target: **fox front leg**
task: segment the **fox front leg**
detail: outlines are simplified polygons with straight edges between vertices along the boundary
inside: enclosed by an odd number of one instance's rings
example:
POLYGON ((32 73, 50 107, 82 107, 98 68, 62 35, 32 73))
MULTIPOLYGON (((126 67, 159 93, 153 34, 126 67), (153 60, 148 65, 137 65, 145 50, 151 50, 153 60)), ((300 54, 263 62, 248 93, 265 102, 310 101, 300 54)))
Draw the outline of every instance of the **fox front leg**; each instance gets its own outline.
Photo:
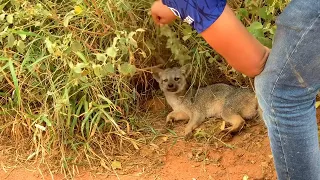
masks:
POLYGON ((175 121, 180 121, 185 120, 185 121, 189 120, 189 116, 186 113, 178 111, 173 111, 167 115, 166 121, 166 125, 171 124, 175 121))
POLYGON ((190 139, 192 136, 192 131, 198 127, 205 121, 205 117, 204 117, 197 113, 198 114, 193 114, 191 119, 189 121, 185 129, 185 133, 184 135, 186 140, 190 139))

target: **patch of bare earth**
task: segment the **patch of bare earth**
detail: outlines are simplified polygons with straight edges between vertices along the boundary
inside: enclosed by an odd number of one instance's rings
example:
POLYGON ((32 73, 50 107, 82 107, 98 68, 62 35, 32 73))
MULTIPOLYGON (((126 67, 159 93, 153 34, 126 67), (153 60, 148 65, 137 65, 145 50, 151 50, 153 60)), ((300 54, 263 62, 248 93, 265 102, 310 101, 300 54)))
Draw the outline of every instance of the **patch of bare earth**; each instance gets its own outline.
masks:
MULTIPOLYGON (((107 179, 114 180, 118 179, 125 180, 214 180, 241 180, 247 177, 251 180, 275 180, 277 176, 275 172, 266 128, 262 121, 249 121, 243 130, 232 138, 221 141, 216 134, 207 132, 214 131, 221 126, 222 121, 208 121, 195 131, 195 136, 190 141, 186 141, 182 138, 184 123, 176 123, 172 132, 168 132, 162 135, 156 137, 146 145, 141 147, 134 155, 128 156, 118 157, 117 160, 121 161, 122 168, 107 173, 98 168, 91 169, 84 167, 75 170, 75 174, 79 174, 73 179, 80 180, 98 180, 107 179)), ((2 169, 0 172, 0 179, 9 180, 21 180, 58 179, 64 179, 62 174, 51 174, 47 172, 43 172, 31 166, 17 166, 12 168, 4 166, 5 158, 0 158, 2 169)), ((152 127, 159 130, 165 120, 163 116, 162 118, 154 118, 148 121, 152 127)), ((320 119, 319 112, 317 118, 320 119)))

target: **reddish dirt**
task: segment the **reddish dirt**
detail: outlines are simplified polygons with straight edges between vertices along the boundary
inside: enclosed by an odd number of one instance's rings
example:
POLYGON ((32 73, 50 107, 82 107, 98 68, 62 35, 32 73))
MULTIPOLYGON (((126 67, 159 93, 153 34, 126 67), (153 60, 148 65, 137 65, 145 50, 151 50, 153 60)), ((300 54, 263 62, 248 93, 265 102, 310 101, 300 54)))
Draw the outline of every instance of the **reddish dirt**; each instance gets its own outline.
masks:
MULTIPOLYGON (((273 163, 265 128, 261 122, 257 125, 243 130, 243 132, 233 138, 231 142, 225 142, 235 147, 232 149, 216 141, 210 144, 202 142, 198 142, 194 139, 189 142, 179 138, 174 144, 174 138, 168 138, 165 136, 158 138, 153 144, 141 148, 138 159, 136 159, 137 163, 143 163, 134 167, 127 171, 117 172, 120 174, 130 174, 117 176, 110 174, 98 174, 92 173, 88 170, 80 171, 80 175, 75 178, 79 180, 100 179, 106 179, 137 180, 143 179, 184 180, 202 180, 212 179, 216 180, 241 179, 246 175, 251 179, 276 179, 272 162, 273 163), (151 162, 146 164, 144 161, 151 162)), ((47 179, 52 179, 50 175, 47 174, 43 176, 36 170, 33 171, 22 168, 16 169, 8 169, 6 173, 0 170, 0 179, 13 180, 21 180, 26 179, 30 180, 47 179)), ((53 175, 54 179, 63 179, 63 175, 53 175)), ((177 131, 184 128, 182 124, 178 124, 177 131)))
MULTIPOLYGON (((247 127, 225 144, 213 138, 209 142, 207 138, 198 138, 194 137, 191 141, 186 141, 180 137, 170 135, 157 137, 152 143, 141 148, 135 157, 122 162, 123 169, 114 171, 114 173, 98 173, 88 168, 81 169, 74 179, 79 180, 98 180, 107 179, 114 180, 118 179, 125 180, 209 180, 240 180, 244 179, 257 180, 275 180, 276 178, 267 132, 263 122, 249 122, 247 127), (233 148, 227 147, 232 145, 233 148)), ((0 174, 0 180, 18 180, 65 179, 62 174, 56 174, 52 176, 48 173, 42 173, 38 170, 34 170, 33 167, 27 167, 32 170, 24 168, 8 168, 4 166, 4 162, 0 158, 0 163, 2 167, 0 174)), ((178 135, 182 134, 184 125, 181 122, 175 125, 175 131, 178 135)), ((213 127, 211 121, 201 126, 199 129, 207 130, 213 127)), ((319 112, 317 118, 320 119, 319 112)), ((219 121, 215 123, 222 124, 219 121)))

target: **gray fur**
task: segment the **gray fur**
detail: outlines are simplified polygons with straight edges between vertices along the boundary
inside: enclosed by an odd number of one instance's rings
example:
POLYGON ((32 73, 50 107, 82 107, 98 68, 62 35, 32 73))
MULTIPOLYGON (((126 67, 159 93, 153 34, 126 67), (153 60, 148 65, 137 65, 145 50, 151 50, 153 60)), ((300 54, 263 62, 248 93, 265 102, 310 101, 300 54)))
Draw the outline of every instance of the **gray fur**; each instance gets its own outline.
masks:
POLYGON ((232 125, 231 127, 226 129, 228 132, 237 132, 242 129, 242 128, 245 123, 245 119, 252 119, 258 115, 258 104, 254 93, 247 89, 243 89, 220 83, 207 86, 199 89, 189 88, 186 79, 192 67, 188 64, 180 68, 175 67, 163 70, 159 69, 153 71, 153 76, 159 84, 160 88, 163 92, 169 105, 172 107, 173 111, 167 115, 166 124, 172 123, 173 121, 184 120, 188 120, 185 130, 185 137, 189 138, 192 134, 192 131, 203 123, 208 118, 221 118, 232 125))

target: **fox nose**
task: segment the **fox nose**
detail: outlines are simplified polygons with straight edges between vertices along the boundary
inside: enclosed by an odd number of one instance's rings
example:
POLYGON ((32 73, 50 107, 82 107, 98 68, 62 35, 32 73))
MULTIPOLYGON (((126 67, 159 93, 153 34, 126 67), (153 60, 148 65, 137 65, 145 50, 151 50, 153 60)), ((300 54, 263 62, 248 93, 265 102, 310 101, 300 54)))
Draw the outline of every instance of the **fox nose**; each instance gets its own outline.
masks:
POLYGON ((173 88, 175 86, 171 83, 169 84, 168 85, 169 88, 173 88))

